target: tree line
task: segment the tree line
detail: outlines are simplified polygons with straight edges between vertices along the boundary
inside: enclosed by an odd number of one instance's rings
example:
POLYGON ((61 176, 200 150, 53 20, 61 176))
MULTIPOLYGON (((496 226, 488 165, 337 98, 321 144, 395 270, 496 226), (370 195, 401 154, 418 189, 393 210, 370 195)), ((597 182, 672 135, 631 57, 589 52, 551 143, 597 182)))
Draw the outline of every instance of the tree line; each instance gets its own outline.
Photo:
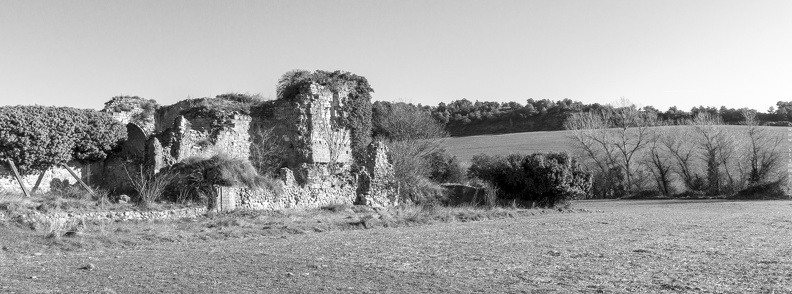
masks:
MULTIPOLYGON (((467 99, 456 100, 449 103, 440 103, 436 106, 431 106, 418 104, 416 107, 430 112, 435 119, 443 123, 451 136, 462 136, 537 131, 548 131, 563 130, 565 121, 574 113, 613 110, 613 106, 596 103, 588 104, 568 99, 554 101, 547 99, 527 99, 525 105, 517 102, 471 101, 467 99)), ((660 119, 669 122, 681 122, 693 119, 700 113, 707 113, 718 118, 725 124, 741 124, 744 119, 742 114, 746 111, 754 111, 758 122, 763 125, 772 125, 785 126, 792 122, 792 102, 780 101, 765 112, 761 112, 746 108, 735 108, 704 106, 698 106, 686 111, 675 106, 663 111, 651 106, 645 106, 638 110, 652 113, 660 119)))

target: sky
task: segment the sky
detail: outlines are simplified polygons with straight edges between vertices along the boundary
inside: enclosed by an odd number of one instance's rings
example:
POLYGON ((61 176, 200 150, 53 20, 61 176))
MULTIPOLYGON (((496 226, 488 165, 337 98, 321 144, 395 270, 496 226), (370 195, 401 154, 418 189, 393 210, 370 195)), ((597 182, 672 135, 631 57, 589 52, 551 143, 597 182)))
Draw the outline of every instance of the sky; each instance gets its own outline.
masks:
POLYGON ((652 106, 664 110, 673 105, 685 110, 695 106, 750 107, 764 112, 779 101, 792 101, 792 1, 606 0, 491 1, 371 0, 274 1, 130 0, 62 1, 0 0, 0 105, 49 105, 99 109, 115 95, 136 95, 168 105, 187 98, 210 97, 228 92, 259 94, 274 99, 277 79, 288 70, 343 70, 367 77, 374 90, 373 99, 434 105, 460 99, 525 103, 526 98, 558 100, 566 98, 587 103, 614 103, 624 98, 640 106, 652 106))

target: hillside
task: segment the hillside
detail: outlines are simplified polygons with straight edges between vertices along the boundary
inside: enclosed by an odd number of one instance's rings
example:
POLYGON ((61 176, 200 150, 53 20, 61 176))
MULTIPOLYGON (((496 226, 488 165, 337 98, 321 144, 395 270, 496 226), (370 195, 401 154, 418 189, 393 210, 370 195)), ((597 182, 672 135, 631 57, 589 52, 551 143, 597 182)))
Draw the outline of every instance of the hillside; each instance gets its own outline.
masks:
MULTIPOLYGON (((471 158, 478 154, 484 153, 490 155, 504 155, 512 153, 559 152, 564 151, 570 152, 573 149, 569 137, 571 131, 554 131, 528 132, 492 135, 485 135, 462 137, 451 137, 446 139, 443 146, 452 154, 456 156, 465 165, 469 164, 471 158)), ((762 127, 771 131, 777 136, 785 136, 789 132, 786 127, 762 127)), ((732 125, 726 125, 725 128, 737 131, 745 128, 744 126, 732 125)), ((686 126, 672 126, 669 128, 681 128, 686 126)))

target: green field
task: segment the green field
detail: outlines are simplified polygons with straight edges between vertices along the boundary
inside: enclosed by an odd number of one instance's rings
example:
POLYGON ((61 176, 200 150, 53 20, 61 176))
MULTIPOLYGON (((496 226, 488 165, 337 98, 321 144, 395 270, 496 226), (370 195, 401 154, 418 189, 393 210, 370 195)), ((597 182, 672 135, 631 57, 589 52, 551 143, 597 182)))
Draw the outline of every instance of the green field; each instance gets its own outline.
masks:
MULTIPOLYGON (((470 159, 474 156, 482 153, 490 155, 505 155, 515 153, 558 152, 565 151, 570 152, 572 149, 571 141, 568 137, 572 131, 551 131, 549 132, 530 132, 506 134, 447 138, 444 143, 444 147, 452 154, 456 156, 464 164, 469 164, 470 159)), ((785 136, 789 132, 788 128, 782 127, 764 127, 776 136, 785 136)), ((744 126, 734 126, 730 125, 725 127, 731 131, 740 132, 744 131, 744 126)), ((683 126, 673 126, 672 128, 680 128, 683 126)))
MULTIPOLYGON (((792 201, 623 201, 587 201, 574 202, 575 212, 550 212, 484 221, 439 223, 407 227, 298 232, 250 237, 240 236, 206 240, 175 240, 196 222, 188 220, 158 224, 169 227, 170 238, 153 239, 149 245, 129 246, 121 244, 61 251, 56 248, 19 247, 16 241, 0 237, 0 293, 421 293, 792 293, 792 201), (80 268, 89 263, 93 265, 89 270, 80 268)), ((218 234, 255 220, 244 218, 223 226, 203 227, 218 234)), ((7 236, 13 224, 0 222, 0 236, 7 236)), ((245 230, 261 231, 263 226, 255 225, 245 230)), ((131 224, 142 228, 157 224, 131 224)), ((132 234, 122 229, 112 234, 132 234)))
POLYGON ((532 132, 492 135, 487 135, 463 137, 455 137, 447 138, 444 143, 445 149, 455 156, 464 163, 469 163, 470 159, 474 156, 482 153, 490 155, 504 155, 512 153, 522 153, 551 152, 567 151, 571 150, 571 141, 567 137, 571 131, 552 131, 550 132, 532 132))

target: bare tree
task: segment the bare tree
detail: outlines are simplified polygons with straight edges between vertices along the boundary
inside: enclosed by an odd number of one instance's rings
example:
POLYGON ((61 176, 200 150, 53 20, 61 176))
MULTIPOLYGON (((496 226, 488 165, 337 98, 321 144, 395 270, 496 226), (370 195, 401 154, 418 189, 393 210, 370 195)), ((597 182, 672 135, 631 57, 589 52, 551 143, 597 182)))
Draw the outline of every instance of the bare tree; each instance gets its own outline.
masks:
POLYGON ((633 104, 611 110, 595 113, 590 112, 573 114, 565 123, 565 127, 573 132, 570 136, 580 154, 584 155, 596 168, 607 186, 613 186, 620 176, 624 178, 624 187, 630 192, 640 189, 644 184, 636 180, 641 168, 638 158, 650 141, 650 133, 649 128, 657 123, 656 115, 639 110, 633 104), (613 175, 614 169, 618 172, 618 176, 613 175))
POLYGON ((667 149, 663 148, 664 146, 663 142, 667 141, 669 137, 674 137, 670 132, 670 127, 664 124, 651 132, 651 137, 647 146, 647 153, 643 162, 648 168, 655 180, 657 187, 663 195, 671 195, 672 193, 671 185, 673 170, 674 157, 670 155, 667 149))
POLYGON ((705 112, 700 112, 694 118, 692 122, 692 126, 696 132, 698 140, 698 148, 702 151, 701 155, 706 164, 707 189, 710 195, 720 195, 722 186, 720 166, 722 161, 720 159, 722 150, 725 146, 721 145, 726 141, 723 139, 724 133, 720 125, 720 118, 709 113, 705 112))
POLYGON ((278 168, 280 168, 284 160, 281 155, 284 153, 284 148, 280 141, 281 140, 275 133, 273 128, 260 127, 255 129, 251 137, 253 143, 250 149, 251 153, 250 154, 251 163, 260 175, 274 176, 278 168))
POLYGON ((751 110, 746 110, 742 112, 745 119, 746 130, 748 142, 747 154, 749 171, 748 174, 748 184, 751 185, 761 184, 770 181, 771 174, 780 166, 781 156, 780 148, 783 138, 780 136, 775 137, 769 134, 766 129, 759 126, 759 122, 756 116, 756 112, 751 110))
POLYGON ((565 128, 572 131, 569 137, 573 142, 574 151, 579 156, 586 167, 592 170, 595 177, 593 191, 594 195, 601 197, 614 197, 621 196, 624 192, 624 186, 622 182, 621 170, 616 163, 616 148, 609 141, 607 134, 609 112, 596 113, 590 112, 584 112, 580 113, 573 113, 565 122, 565 128))
POLYGON ((616 137, 613 143, 618 151, 618 159, 619 163, 623 168, 626 175, 627 186, 632 190, 641 184, 635 181, 634 173, 637 169, 636 158, 649 142, 651 137, 649 129, 657 124, 657 117, 652 113, 648 113, 638 110, 634 105, 617 109, 612 119, 614 128, 616 131, 616 137))
POLYGON ((696 151, 697 151, 696 144, 693 143, 694 135, 693 130, 686 125, 691 124, 687 121, 683 121, 681 126, 669 126, 668 129, 670 133, 665 136, 660 137, 660 143, 665 151, 667 151, 674 163, 674 171, 682 180, 687 189, 697 190, 701 189, 701 179, 695 169, 696 151))
POLYGON ((380 139, 384 141, 389 149, 389 158, 392 159, 395 176, 401 186, 400 193, 402 197, 416 201, 426 200, 434 192, 433 185, 429 179, 431 171, 429 158, 431 154, 442 151, 442 143, 447 134, 442 123, 433 118, 429 112, 404 103, 394 103, 380 111, 384 112, 377 117, 375 124, 381 128, 382 134, 380 139))

